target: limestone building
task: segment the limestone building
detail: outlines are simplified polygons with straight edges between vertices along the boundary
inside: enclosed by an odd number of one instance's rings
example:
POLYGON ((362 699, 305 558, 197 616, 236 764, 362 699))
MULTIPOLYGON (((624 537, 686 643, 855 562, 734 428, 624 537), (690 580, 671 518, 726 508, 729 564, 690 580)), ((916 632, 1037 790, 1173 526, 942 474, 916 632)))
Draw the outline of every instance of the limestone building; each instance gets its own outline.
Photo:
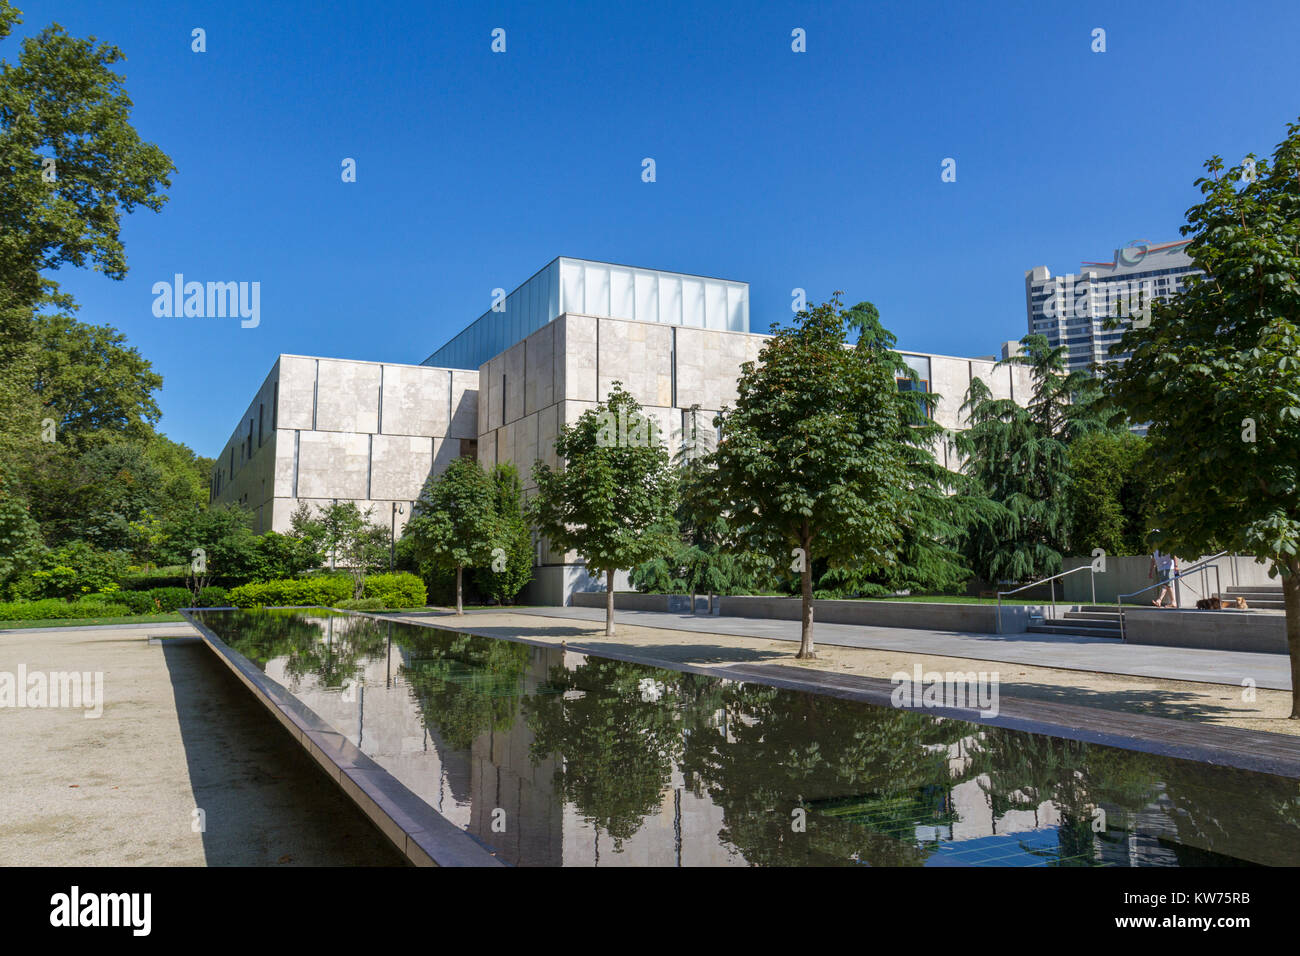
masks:
MULTIPOLYGON (((750 332, 748 283, 559 257, 417 366, 281 354, 215 463, 211 482, 213 502, 236 502, 255 513, 257 530, 285 530, 299 502, 320 505, 335 500, 355 501, 399 535, 427 476, 440 473, 455 456, 475 455, 484 466, 512 460, 529 492, 533 489, 532 464, 539 460, 558 465, 553 446, 560 429, 606 397, 614 381, 620 382, 657 422, 671 452, 690 435, 708 440, 715 412, 735 401, 741 364, 756 359, 767 336, 750 332)), ((1027 399, 1031 386, 1026 370, 1010 367, 995 369, 996 357, 965 358, 902 352, 924 389, 942 396, 932 415, 944 428, 962 429, 959 407, 972 377, 982 377, 998 398, 1027 399)), ((555 552, 539 540, 536 577, 525 597, 535 603, 567 604, 572 592, 603 587, 588 576, 577 554, 555 552)), ((946 465, 956 467, 945 447, 938 452, 946 465)))

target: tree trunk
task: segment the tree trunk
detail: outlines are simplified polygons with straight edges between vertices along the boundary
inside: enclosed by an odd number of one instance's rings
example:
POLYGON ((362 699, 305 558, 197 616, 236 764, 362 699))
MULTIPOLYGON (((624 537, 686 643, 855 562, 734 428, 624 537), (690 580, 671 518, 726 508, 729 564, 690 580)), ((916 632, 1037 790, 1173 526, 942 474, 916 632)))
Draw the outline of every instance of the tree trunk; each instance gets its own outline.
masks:
POLYGON ((1288 572, 1282 581, 1284 597, 1286 629, 1291 671, 1292 693, 1292 702, 1291 719, 1300 719, 1300 559, 1293 558, 1286 561, 1288 572))
POLYGON ((802 608, 801 623, 801 646, 796 659, 816 659, 814 636, 814 613, 812 583, 812 561, 809 553, 810 537, 806 530, 801 541, 803 552, 803 568, 801 574, 802 608))
POLYGON ((456 615, 463 615, 463 602, 462 589, 463 567, 457 564, 456 571, 456 615))
POLYGON ((606 622, 606 627, 605 634, 608 638, 614 636, 615 632, 614 612, 615 608, 614 585, 614 580, 615 570, 607 570, 606 622))

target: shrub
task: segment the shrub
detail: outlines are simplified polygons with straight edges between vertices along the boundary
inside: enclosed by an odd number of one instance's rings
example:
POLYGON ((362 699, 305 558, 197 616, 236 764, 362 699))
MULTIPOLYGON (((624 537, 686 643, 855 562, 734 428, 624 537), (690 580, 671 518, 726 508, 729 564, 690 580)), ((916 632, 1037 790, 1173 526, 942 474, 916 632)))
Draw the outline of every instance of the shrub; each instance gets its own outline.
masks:
POLYGON ((231 589, 228 595, 229 604, 243 608, 277 606, 292 606, 313 605, 336 606, 342 601, 352 599, 353 585, 350 577, 342 575, 316 575, 307 578, 289 579, 247 584, 231 589))
POLYGON ((156 609, 152 599, 147 591, 126 591, 114 595, 113 600, 127 606, 133 614, 145 614, 155 612, 156 609))
POLYGON ((180 608, 187 608, 194 605, 193 595, 188 589, 180 587, 159 587, 146 592, 150 599, 155 602, 154 610, 165 612, 173 612, 180 608))
POLYGON ((217 586, 209 586, 201 589, 198 597, 193 606, 206 608, 230 606, 229 592, 224 588, 217 586))
POLYGON ((32 572, 23 592, 35 598, 65 597, 74 598, 95 593, 118 583, 125 573, 126 558, 122 553, 96 551, 84 541, 75 541, 47 553, 41 559, 39 568, 32 572))
POLYGON ((67 601, 59 598, 49 598, 41 600, 0 603, 0 621, 82 619, 128 616, 131 612, 129 607, 120 603, 107 604, 100 600, 67 601))
POLYGON ((427 602, 427 595, 424 583, 416 575, 403 572, 369 575, 364 582, 363 600, 375 598, 381 602, 380 607, 399 608, 424 607, 427 602))

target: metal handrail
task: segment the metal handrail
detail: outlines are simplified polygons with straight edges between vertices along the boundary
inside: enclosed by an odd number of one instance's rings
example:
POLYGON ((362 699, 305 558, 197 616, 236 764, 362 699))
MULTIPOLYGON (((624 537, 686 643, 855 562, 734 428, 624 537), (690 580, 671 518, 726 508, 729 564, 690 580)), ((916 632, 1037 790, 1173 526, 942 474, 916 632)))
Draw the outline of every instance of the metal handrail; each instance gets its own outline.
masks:
MULTIPOLYGON (((1177 584, 1182 578, 1195 571, 1204 569, 1208 566, 1213 566, 1216 577, 1216 590, 1221 593, 1221 577, 1218 566, 1212 563, 1229 554, 1226 550, 1204 559, 1174 574, 1173 583, 1177 584)), ((1125 641, 1125 621, 1123 607, 1123 600, 1157 588, 1167 587, 1167 582, 1158 582, 1133 592, 1117 595, 1116 602, 1116 610, 1120 620, 1121 630, 1121 639, 1125 641)))
POLYGON ((1089 570, 1092 575, 1090 579, 1093 603, 1096 604, 1095 589, 1095 582, 1096 568, 1091 564, 1087 564, 1057 574, 1007 591, 997 591, 998 604, 996 621, 997 633, 1002 634, 1001 622, 1002 600, 1003 596, 1014 594, 1045 583, 1051 583, 1052 620, 1056 620, 1056 602, 1054 581, 1080 571, 1089 570))

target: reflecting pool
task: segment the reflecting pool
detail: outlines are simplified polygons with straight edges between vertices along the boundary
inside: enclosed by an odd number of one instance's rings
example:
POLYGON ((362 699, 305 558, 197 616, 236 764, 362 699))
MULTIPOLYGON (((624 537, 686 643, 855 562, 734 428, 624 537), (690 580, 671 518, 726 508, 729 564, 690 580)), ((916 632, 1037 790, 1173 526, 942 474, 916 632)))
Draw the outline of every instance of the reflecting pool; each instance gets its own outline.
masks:
POLYGON ((516 865, 540 866, 638 865, 1133 866, 1300 865, 1300 781, 1071 741, 767 686, 690 674, 509 641, 347 615, 296 610, 190 612, 200 621, 443 815, 516 865))

